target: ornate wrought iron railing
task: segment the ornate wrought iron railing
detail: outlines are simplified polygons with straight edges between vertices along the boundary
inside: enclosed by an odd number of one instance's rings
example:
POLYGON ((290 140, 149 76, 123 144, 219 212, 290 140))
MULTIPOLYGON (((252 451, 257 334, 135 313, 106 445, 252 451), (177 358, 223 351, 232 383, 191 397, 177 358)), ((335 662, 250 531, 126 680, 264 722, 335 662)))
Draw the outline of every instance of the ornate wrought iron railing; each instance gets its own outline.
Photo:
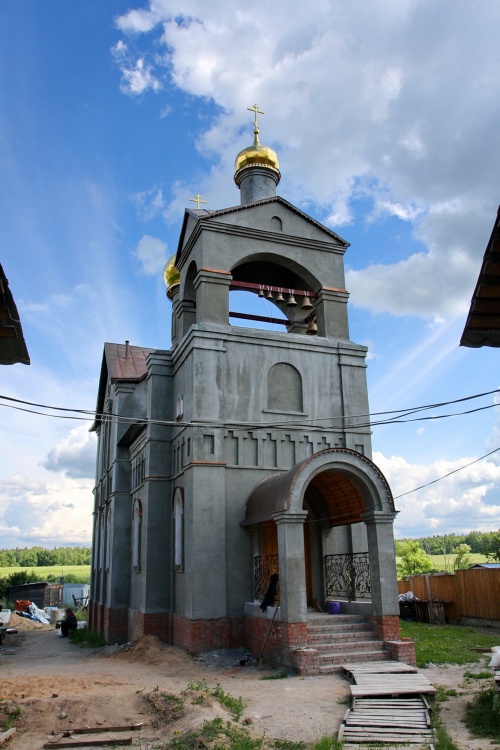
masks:
POLYGON ((368 553, 360 553, 340 554, 324 555, 326 596, 347 597, 349 601, 366 598, 371 598, 371 585, 369 559, 368 553))
MULTIPOLYGON (((279 573, 279 566, 278 555, 263 555, 254 557, 254 596, 256 600, 263 600, 269 586, 271 575, 275 573, 279 573)), ((277 593, 275 603, 278 606, 280 602, 280 592, 278 583, 277 593)))

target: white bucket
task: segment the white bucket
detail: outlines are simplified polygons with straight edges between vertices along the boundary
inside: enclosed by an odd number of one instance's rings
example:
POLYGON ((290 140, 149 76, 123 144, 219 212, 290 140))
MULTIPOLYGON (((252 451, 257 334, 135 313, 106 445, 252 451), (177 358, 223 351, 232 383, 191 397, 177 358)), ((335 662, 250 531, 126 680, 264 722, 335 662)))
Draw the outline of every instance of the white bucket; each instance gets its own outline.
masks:
POLYGON ((50 623, 51 625, 55 625, 56 621, 62 619, 64 615, 64 609, 51 609, 50 612, 50 623))

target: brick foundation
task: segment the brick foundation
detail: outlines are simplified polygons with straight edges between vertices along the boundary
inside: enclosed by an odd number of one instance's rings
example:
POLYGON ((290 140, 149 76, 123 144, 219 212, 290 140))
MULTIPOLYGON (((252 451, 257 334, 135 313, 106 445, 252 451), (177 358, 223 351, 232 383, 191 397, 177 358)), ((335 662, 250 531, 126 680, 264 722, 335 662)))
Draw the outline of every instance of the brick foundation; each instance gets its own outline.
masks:
POLYGON ((201 619, 193 620, 175 613, 172 618, 172 643, 179 646, 192 653, 218 648, 237 648, 245 645, 245 636, 244 617, 229 617, 213 619, 201 619))
POLYGON ((367 620, 376 628, 379 639, 384 641, 384 646, 390 653, 392 659, 414 665, 416 665, 416 659, 415 646, 414 642, 408 639, 401 639, 400 632, 399 616, 395 615, 389 616, 367 616, 367 620))
POLYGON ((168 612, 146 613, 136 610, 125 610, 127 618, 128 630, 128 639, 132 641, 144 635, 151 635, 155 636, 164 643, 172 643, 172 615, 168 612))
POLYGON ((102 606, 103 624, 103 628, 100 630, 107 644, 116 643, 125 643, 128 639, 128 610, 125 608, 111 608, 107 606, 102 606))
POLYGON ((397 641, 389 641, 385 642, 385 646, 390 652, 392 659, 410 664, 416 667, 416 660, 415 643, 409 639, 404 639, 397 641))
POLYGON ((312 654, 299 656, 299 651, 307 647, 307 623, 286 623, 276 620, 271 624, 270 619, 246 616, 246 646, 255 657, 260 657, 266 636, 269 632, 262 656, 265 661, 276 666, 287 666, 299 670, 302 657, 303 663, 312 659, 312 654))

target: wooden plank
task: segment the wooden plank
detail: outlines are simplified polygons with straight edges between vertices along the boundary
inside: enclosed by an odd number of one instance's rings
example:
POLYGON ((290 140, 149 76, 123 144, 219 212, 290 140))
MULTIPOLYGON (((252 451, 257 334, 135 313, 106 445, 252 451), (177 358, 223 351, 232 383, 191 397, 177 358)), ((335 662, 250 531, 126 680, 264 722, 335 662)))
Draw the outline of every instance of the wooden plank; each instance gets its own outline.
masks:
POLYGON ((350 688, 352 696, 371 696, 384 695, 395 696, 403 694, 420 694, 424 693, 435 694, 437 690, 431 686, 427 687, 423 686, 407 687, 391 687, 387 688, 382 686, 360 686, 352 685, 350 688))
POLYGON ((69 728, 62 730, 64 733, 77 734, 86 734, 110 732, 111 731, 117 732, 138 730, 144 726, 144 722, 126 725, 110 726, 88 727, 69 728))
POLYGON ((108 737, 99 739, 85 740, 76 738, 65 742, 46 742, 43 747, 49 750, 50 748, 57 749, 72 747, 95 747, 112 744, 127 745, 131 745, 133 740, 131 736, 127 737, 122 737, 118 738, 108 737))
MULTIPOLYGON (((372 735, 376 736, 387 733, 389 731, 386 727, 368 726, 345 726, 345 733, 356 733, 366 735, 372 735)), ((416 735, 421 736, 429 736, 433 730, 409 727, 394 727, 389 728, 391 733, 395 735, 407 736, 412 736, 416 735)))
POLYGON ((4 732, 0 733, 0 745, 4 743, 14 735, 16 731, 16 727, 12 727, 4 732))

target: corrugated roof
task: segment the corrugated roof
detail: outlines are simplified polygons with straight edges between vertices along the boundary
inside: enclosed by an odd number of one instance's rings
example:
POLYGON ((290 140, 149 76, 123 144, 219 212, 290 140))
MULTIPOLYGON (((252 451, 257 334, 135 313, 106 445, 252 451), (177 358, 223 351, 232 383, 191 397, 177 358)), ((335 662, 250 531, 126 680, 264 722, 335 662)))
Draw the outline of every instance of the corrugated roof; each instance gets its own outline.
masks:
POLYGON ((495 223, 483 258, 483 262, 472 298, 469 312, 461 340, 460 345, 475 348, 485 346, 500 347, 500 208, 499 206, 495 223))

